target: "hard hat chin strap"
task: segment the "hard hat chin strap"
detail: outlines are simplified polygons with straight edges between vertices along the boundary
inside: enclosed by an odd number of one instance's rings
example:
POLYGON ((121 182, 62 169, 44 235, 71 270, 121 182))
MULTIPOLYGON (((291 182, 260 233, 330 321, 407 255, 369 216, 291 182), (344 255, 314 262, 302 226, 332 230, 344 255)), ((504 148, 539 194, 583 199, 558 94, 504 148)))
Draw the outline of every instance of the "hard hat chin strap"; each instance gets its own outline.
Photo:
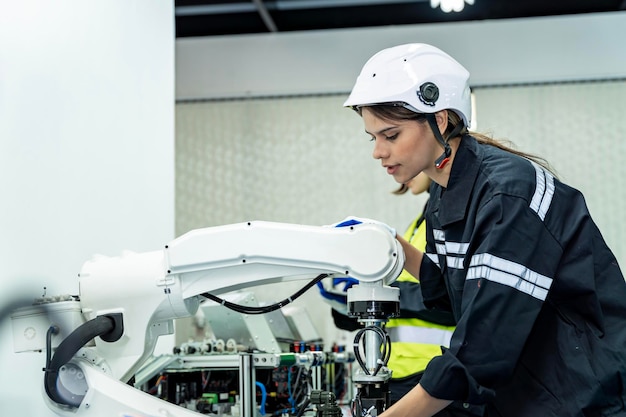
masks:
POLYGON ((444 151, 440 157, 436 159, 435 164, 436 169, 442 169, 449 161, 451 153, 451 149, 448 143, 449 139, 450 139, 456 136, 463 130, 464 126, 462 123, 457 124, 450 134, 444 139, 440 132, 436 122, 436 118, 434 113, 426 114, 426 118, 436 139, 441 145, 444 149, 444 151))

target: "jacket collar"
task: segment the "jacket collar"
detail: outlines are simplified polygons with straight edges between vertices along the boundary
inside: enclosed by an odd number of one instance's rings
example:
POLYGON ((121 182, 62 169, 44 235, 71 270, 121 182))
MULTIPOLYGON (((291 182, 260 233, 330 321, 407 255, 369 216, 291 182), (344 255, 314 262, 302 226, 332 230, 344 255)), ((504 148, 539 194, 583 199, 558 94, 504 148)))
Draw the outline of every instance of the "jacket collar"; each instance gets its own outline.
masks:
POLYGON ((479 169, 483 159, 483 152, 475 138, 466 134, 462 138, 453 160, 448 186, 445 190, 441 188, 441 203, 439 207, 439 220, 442 226, 465 219, 467 208, 479 169))

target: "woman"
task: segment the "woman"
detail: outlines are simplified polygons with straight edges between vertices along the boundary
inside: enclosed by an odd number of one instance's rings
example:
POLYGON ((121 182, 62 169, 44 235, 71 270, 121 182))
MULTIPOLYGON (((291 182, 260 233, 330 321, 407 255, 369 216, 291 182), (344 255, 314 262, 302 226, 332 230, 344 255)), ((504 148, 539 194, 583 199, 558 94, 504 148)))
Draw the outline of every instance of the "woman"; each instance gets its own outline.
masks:
POLYGON ((409 44, 388 48, 376 54, 365 64, 345 105, 356 110, 362 117, 366 131, 374 143, 373 155, 397 182, 404 183, 423 171, 434 181, 426 214, 427 244, 423 253, 398 236, 406 255, 405 269, 419 278, 425 305, 434 310, 452 311, 457 323, 449 348, 429 363, 419 383, 381 416, 385 417, 433 416, 455 400, 470 404, 485 404, 485 416, 626 416, 626 284, 617 262, 589 214, 581 193, 557 180, 543 160, 515 150, 485 136, 469 131, 470 109, 469 72, 446 53, 428 44, 409 44))

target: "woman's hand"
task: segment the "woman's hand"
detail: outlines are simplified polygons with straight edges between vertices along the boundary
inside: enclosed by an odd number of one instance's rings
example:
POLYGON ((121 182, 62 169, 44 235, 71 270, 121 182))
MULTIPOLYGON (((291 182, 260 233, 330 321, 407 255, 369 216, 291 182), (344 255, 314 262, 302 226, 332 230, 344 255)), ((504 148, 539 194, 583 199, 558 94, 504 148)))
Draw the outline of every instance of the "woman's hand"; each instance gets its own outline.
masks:
POLYGON ((410 391, 398 401, 378 417, 430 417, 447 407, 452 401, 448 400, 444 400, 433 397, 429 394, 418 384, 410 391))

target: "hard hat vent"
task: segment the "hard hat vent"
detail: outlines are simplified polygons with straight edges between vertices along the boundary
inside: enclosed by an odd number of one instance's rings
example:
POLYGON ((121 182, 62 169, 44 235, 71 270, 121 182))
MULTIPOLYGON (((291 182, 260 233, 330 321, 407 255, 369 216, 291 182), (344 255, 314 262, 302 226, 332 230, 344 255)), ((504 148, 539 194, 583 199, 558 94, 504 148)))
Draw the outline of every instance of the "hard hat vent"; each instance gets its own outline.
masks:
POLYGON ((436 102, 439 97, 439 89, 434 83, 430 82, 426 82, 421 85, 417 94, 421 102, 429 106, 434 106, 436 102))

